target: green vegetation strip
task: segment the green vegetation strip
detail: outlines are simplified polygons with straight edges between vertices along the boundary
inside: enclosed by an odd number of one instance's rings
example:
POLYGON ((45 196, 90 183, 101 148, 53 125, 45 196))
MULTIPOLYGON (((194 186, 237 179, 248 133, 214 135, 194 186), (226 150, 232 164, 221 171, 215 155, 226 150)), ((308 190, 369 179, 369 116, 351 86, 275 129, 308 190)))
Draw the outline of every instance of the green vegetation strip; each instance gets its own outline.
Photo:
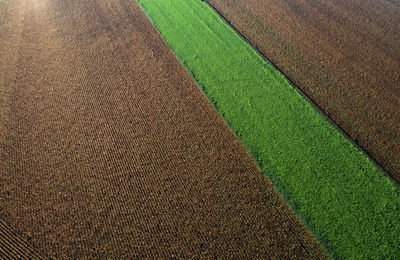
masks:
POLYGON ((364 154, 355 147, 303 98, 278 71, 261 57, 216 13, 205 2, 198 0, 138 0, 162 35, 231 127, 253 155, 262 169, 285 198, 303 222, 326 249, 331 256, 341 258, 400 258, 400 188, 390 181, 364 154))

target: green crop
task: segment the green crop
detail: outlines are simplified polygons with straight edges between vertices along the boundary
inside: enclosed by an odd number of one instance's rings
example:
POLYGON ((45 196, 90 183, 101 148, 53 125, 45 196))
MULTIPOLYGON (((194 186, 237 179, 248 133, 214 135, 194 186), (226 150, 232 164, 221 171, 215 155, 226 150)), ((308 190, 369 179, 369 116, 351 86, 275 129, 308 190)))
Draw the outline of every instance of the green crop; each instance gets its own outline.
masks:
POLYGON ((302 221, 331 256, 341 258, 400 258, 400 189, 357 148, 336 129, 299 94, 282 74, 266 61, 229 26, 206 2, 198 0, 138 0, 153 22, 177 56, 201 87, 231 128, 251 152, 261 169, 266 174, 302 221))

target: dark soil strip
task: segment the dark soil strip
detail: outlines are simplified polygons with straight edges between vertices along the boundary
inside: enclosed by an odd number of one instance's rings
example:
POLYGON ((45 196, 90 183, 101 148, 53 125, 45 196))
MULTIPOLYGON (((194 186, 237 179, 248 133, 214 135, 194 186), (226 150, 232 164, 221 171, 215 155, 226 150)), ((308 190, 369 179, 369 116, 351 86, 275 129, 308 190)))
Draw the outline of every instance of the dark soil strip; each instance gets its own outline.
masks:
POLYGON ((16 0, 10 3, 5 29, 0 32, 1 48, 6 51, 0 53, 1 123, 0 148, 0 218, 23 239, 27 240, 44 255, 56 258, 118 258, 218 257, 249 258, 264 257, 287 258, 325 258, 324 254, 266 178, 260 172, 242 145, 234 136, 216 111, 183 68, 135 2, 114 0, 110 1, 16 0))
POLYGON ((276 1, 210 0, 209 3, 215 8, 243 35, 278 67, 301 89, 358 144, 380 164, 396 181, 400 182, 400 147, 397 142, 400 138, 400 52, 400 36, 398 32, 400 24, 400 6, 398 2, 382 1, 334 1, 330 0, 320 1, 276 1))

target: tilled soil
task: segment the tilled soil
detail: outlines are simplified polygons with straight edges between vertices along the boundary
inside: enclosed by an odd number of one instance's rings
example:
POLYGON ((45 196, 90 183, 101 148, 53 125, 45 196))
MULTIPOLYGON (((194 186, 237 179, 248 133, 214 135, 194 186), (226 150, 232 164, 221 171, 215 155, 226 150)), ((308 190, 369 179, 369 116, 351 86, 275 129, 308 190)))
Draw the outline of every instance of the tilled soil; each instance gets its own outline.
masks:
MULTIPOLYGON (((0 109, 1 148, 0 189, 0 204, 1 234, 10 229, 28 247, 28 243, 45 256, 59 258, 203 257, 229 256, 234 257, 325 258, 324 254, 266 178, 260 172, 242 145, 234 136, 216 111, 192 80, 141 10, 136 2, 124 0, 97 1, 93 0, 15 0, 9 2, 0 33, 0 109)), ((0 237, 0 245, 12 240, 0 237)))
POLYGON ((400 182, 400 35, 400 1, 350 0, 325 0, 321 1, 303 0, 209 0, 210 4, 220 12, 225 18, 280 69, 339 125, 357 143, 362 147, 384 167, 394 179, 400 182))

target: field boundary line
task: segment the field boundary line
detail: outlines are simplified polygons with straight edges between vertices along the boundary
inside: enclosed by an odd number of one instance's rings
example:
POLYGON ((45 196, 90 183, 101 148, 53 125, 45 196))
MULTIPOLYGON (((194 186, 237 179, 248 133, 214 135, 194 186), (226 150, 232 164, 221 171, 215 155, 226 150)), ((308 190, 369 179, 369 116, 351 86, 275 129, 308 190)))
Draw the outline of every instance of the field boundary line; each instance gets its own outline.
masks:
POLYGON ((294 89, 307 101, 312 105, 315 110, 337 130, 360 151, 373 163, 374 163, 376 167, 380 169, 385 176, 389 178, 392 182, 398 186, 400 185, 385 167, 376 160, 374 156, 370 153, 360 144, 357 141, 350 137, 349 133, 346 131, 329 116, 322 107, 318 105, 315 101, 300 88, 296 85, 292 79, 288 76, 273 62, 264 54, 260 50, 260 49, 247 39, 231 22, 227 20, 223 14, 210 3, 206 0, 201 0, 206 2, 209 7, 218 14, 219 17, 232 29, 249 45, 251 46, 254 51, 275 69, 280 72, 294 89))

